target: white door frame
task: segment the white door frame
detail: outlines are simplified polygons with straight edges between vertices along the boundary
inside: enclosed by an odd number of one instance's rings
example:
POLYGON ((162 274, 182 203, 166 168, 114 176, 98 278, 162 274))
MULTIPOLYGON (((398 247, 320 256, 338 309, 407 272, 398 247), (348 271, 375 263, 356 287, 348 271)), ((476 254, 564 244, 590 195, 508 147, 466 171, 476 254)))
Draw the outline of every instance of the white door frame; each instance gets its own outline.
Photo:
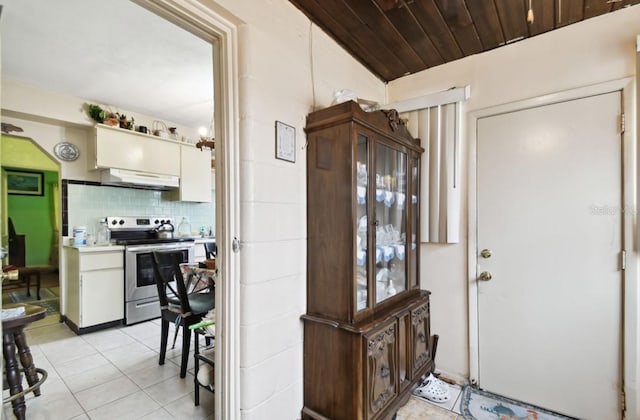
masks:
POLYGON ((239 195, 240 188, 239 155, 238 55, 237 26, 242 22, 213 2, 207 2, 206 6, 198 0, 131 0, 209 42, 213 46, 214 91, 216 158, 216 239, 218 246, 219 277, 216 286, 216 304, 218 320, 216 327, 216 340, 215 368, 215 419, 240 419, 240 366, 239 362, 240 334, 239 322, 240 295, 239 284, 241 261, 239 252, 232 251, 235 238, 240 238, 239 195))
MULTIPOLYGON (((477 119, 535 107, 544 106, 575 99, 617 91, 622 91, 622 110, 630 121, 634 108, 634 79, 629 77, 620 79, 487 108, 470 112, 468 118, 469 135, 468 224, 468 267, 469 352, 470 382, 477 385, 479 372, 479 357, 478 288, 476 276, 476 268, 478 252, 477 245, 477 139, 477 119)), ((638 248, 636 228, 637 197, 636 190, 636 179, 638 172, 636 157, 637 150, 636 145, 635 127, 628 121, 622 138, 623 144, 623 171, 622 190, 624 199, 623 236, 623 248, 626 252, 626 268, 623 274, 624 292, 623 339, 622 348, 623 376, 623 389, 626 395, 626 403, 628 418, 635 418, 634 413, 638 413, 638 388, 640 380, 639 339, 640 316, 638 279, 640 256, 638 248)))

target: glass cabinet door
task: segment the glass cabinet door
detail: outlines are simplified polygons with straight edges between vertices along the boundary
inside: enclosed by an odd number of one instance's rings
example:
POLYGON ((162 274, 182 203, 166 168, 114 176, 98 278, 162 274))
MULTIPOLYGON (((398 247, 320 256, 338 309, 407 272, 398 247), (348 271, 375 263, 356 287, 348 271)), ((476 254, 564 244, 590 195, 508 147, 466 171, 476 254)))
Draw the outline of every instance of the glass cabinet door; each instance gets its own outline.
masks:
POLYGON ((367 182, 369 169, 368 156, 368 138, 364 135, 358 133, 357 148, 356 190, 357 212, 355 231, 357 232, 356 241, 356 310, 360 311, 367 308, 368 292, 367 282, 368 274, 368 258, 367 247, 369 230, 368 227, 368 211, 367 182))
POLYGON ((406 270, 407 208, 407 154, 380 143, 375 145, 375 201, 375 288, 376 304, 406 290, 406 270))
POLYGON ((419 286, 418 271, 418 254, 419 232, 419 197, 420 187, 419 183, 420 165, 420 158, 411 158, 411 176, 410 217, 411 222, 410 227, 411 232, 409 244, 409 265, 410 287, 413 288, 419 286))

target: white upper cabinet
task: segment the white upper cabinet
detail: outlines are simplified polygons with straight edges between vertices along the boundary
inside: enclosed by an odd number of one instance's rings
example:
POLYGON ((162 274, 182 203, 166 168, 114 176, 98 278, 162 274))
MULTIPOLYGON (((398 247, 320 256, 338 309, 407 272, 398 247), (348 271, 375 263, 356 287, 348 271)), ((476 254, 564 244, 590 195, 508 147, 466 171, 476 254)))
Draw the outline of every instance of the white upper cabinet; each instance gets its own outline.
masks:
POLYGON ((179 200, 184 201, 207 202, 211 202, 212 197, 211 152, 207 149, 201 150, 190 144, 180 144, 180 160, 181 168, 180 177, 179 200))
POLYGON ((165 175, 180 176, 180 162, 179 158, 181 144, 174 140, 168 140, 119 128, 98 124, 95 128, 95 140, 92 145, 94 149, 93 155, 89 160, 90 169, 116 168, 165 175))

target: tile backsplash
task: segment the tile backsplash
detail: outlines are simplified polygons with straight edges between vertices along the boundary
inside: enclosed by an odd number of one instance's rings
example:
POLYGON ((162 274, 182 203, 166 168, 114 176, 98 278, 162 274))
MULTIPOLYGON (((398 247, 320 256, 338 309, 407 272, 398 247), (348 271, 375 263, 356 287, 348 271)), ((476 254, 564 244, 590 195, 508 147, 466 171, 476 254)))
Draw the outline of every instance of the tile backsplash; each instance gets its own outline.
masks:
POLYGON ((182 218, 186 217, 191 225, 192 231, 198 231, 203 225, 208 232, 210 226, 215 235, 215 192, 212 190, 212 203, 200 203, 175 201, 168 198, 170 192, 97 185, 69 183, 67 187, 67 216, 66 220, 70 235, 74 226, 86 226, 89 233, 94 233, 98 224, 99 219, 109 216, 168 216, 173 218, 176 230, 182 218))

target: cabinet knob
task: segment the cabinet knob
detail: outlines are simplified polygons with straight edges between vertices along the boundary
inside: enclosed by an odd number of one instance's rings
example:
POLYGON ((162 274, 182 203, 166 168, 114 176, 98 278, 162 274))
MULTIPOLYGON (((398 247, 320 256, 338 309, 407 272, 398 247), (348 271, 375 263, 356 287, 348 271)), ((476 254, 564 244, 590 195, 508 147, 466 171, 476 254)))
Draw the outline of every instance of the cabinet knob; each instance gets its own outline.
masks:
POLYGON ((380 369, 380 375, 383 379, 384 378, 388 377, 390 373, 390 369, 386 365, 382 365, 380 369))

